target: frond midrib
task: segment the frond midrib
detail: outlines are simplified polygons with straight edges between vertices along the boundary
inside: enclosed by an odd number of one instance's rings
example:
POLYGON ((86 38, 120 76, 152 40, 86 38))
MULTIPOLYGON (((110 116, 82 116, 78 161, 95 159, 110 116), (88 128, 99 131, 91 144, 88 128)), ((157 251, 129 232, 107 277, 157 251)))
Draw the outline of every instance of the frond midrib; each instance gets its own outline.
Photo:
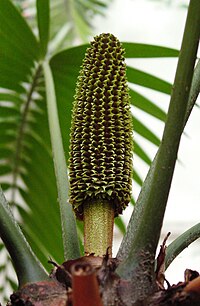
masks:
POLYGON ((23 141, 25 136, 27 124, 28 122, 28 115, 30 111, 30 107, 33 101, 33 96, 36 89, 38 85, 38 80, 40 80, 41 73, 42 69, 40 64, 38 64, 33 74, 32 81, 30 85, 29 89, 27 92, 25 103, 24 103, 22 112, 21 113, 21 118, 16 135, 15 148, 14 154, 13 155, 12 172, 11 193, 11 204, 15 203, 16 199, 17 182, 20 172, 20 164, 21 156, 23 149, 23 141))

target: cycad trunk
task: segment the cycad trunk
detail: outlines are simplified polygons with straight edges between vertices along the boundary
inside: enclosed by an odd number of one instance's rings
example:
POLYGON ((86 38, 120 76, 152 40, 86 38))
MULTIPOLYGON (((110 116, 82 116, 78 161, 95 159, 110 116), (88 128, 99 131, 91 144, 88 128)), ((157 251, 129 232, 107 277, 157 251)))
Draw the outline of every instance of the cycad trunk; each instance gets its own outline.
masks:
MULTIPOLYGON (((200 305, 200 277, 197 277, 188 283, 184 282, 176 286, 169 287, 167 290, 159 289, 154 280, 152 282, 152 291, 150 295, 147 291, 143 299, 138 291, 138 285, 134 282, 121 279, 115 272, 115 270, 118 264, 116 259, 109 259, 107 254, 104 258, 91 256, 83 257, 76 260, 65 262, 60 266, 56 266, 51 275, 49 281, 28 284, 11 296, 11 301, 9 305, 16 306, 24 305, 29 306, 33 305, 38 306, 152 306, 163 305, 161 306, 178 305, 187 306, 191 305, 195 306, 200 305)), ((143 274, 138 280, 140 284, 144 281, 147 275, 143 274)))

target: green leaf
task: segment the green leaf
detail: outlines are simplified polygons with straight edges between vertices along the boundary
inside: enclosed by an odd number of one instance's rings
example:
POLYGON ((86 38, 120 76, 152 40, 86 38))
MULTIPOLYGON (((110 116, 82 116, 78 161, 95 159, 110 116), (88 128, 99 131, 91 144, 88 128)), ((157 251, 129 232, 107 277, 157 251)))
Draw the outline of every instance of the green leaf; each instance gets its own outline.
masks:
POLYGON ((0 122, 0 133, 1 135, 1 131, 10 130, 15 130, 17 128, 17 124, 18 123, 14 122, 13 117, 12 118, 9 122, 9 120, 7 121, 6 119, 4 122, 0 122))
POLYGON ((17 116, 18 118, 20 115, 18 110, 14 108, 1 106, 1 116, 5 118, 6 116, 7 118, 10 117, 12 118, 17 116))
POLYGON ((2 175, 2 176, 7 174, 10 173, 11 169, 12 168, 8 165, 5 165, 1 164, 0 167, 0 175, 2 175))
POLYGON ((0 91, 0 101, 3 101, 4 103, 7 102, 10 104, 12 101, 14 106, 15 105, 16 107, 20 105, 22 101, 18 94, 14 93, 10 94, 12 93, 1 93, 0 91))
MULTIPOLYGON (((55 1, 50 1, 50 40, 56 42, 52 45, 54 45, 53 54, 57 51, 73 45, 74 41, 79 40, 86 41, 88 38, 88 34, 91 34, 92 28, 92 21, 95 16, 99 14, 102 15, 105 9, 108 5, 111 0, 98 1, 89 0, 81 1, 68 1, 68 2, 57 0, 53 0, 55 1), (65 28, 66 27, 61 36, 60 30, 65 28)), ((20 1, 19 4, 23 14, 32 27, 32 28, 36 28, 36 20, 35 16, 36 12, 35 7, 35 1, 29 0, 24 6, 23 3, 25 1, 20 1)))
POLYGON ((126 51, 125 56, 127 58, 147 58, 174 57, 178 57, 179 55, 179 51, 175 49, 165 47, 161 46, 151 45, 147 44, 135 43, 123 42, 123 47, 124 47, 126 51))
POLYGON ((82 52, 86 48, 75 47, 61 52, 56 55, 51 59, 50 64, 52 71, 54 80, 56 96, 58 108, 59 118, 61 127, 62 139, 65 139, 65 142, 63 144, 66 155, 66 159, 68 160, 69 154, 69 135, 71 123, 71 114, 73 98, 75 91, 76 82, 79 71, 83 58, 84 54, 80 53, 79 52, 81 48, 82 52))
POLYGON ((9 252, 13 262, 18 278, 19 284, 21 286, 28 282, 32 282, 47 279, 47 275, 43 269, 40 265, 37 259, 30 248, 18 225, 14 219, 9 206, 0 187, 0 229, 1 237, 9 252))
POLYGON ((73 7, 72 6, 72 11, 74 22, 75 20, 75 25, 76 31, 78 35, 83 41, 86 35, 86 37, 90 34, 90 30, 89 23, 87 20, 84 20, 84 16, 76 9, 73 7))
MULTIPOLYGON (((1 52, 0 61, 0 87, 14 90, 20 93, 25 92, 22 82, 28 82, 32 67, 34 66, 34 62, 38 57, 38 53, 39 49, 35 37, 26 23, 18 11, 10 1, 4 0, 0 0, 0 48, 1 52)), ((6 100, 10 94, 1 94, 1 99, 4 97, 6 100)))
POLYGON ((38 254, 43 260, 42 261, 46 265, 48 261, 48 258, 49 254, 48 249, 51 248, 51 257, 56 258, 63 260, 63 256, 60 256, 60 251, 59 249, 55 249, 55 244, 53 240, 52 239, 52 235, 56 239, 61 242, 60 236, 58 232, 56 232, 56 228, 55 225, 53 230, 50 224, 50 218, 48 214, 41 220, 40 214, 41 210, 39 208, 38 211, 34 210, 31 214, 27 212, 21 208, 19 208, 20 215, 21 215, 24 220, 26 220, 27 224, 22 225, 23 231, 24 229, 26 234, 29 238, 32 236, 31 242, 32 241, 34 236, 35 243, 34 242, 35 247, 40 247, 40 251, 38 254), (37 237, 35 236, 36 235, 34 234, 39 232, 41 234, 37 237), (51 228, 51 235, 49 235, 49 228, 51 228), (42 249, 43 252, 41 252, 42 249), (44 225, 45 222, 45 227, 44 225))
POLYGON ((49 37, 49 0, 45 0, 41 1, 42 0, 37 0, 36 5, 37 3, 37 19, 39 32, 40 42, 40 54, 41 58, 44 58, 47 52, 48 43, 49 37))
MULTIPOLYGON (((30 238, 30 242, 35 241, 35 250, 41 249, 37 254, 39 258, 43 263, 45 257, 51 256, 58 262, 63 262, 63 255, 59 209, 57 202, 57 197, 56 184, 51 151, 46 108, 46 103, 43 90, 41 91, 43 85, 40 71, 40 67, 37 63, 39 56, 39 46, 32 32, 15 7, 9 8, 13 6, 10 1, 0 1, 0 15, 7 16, 6 24, 2 22, 4 18, 0 18, 0 88, 4 87, 4 92, 0 92, 0 122, 1 126, 0 133, 0 148, 11 150, 11 154, 4 158, 5 152, 2 151, 3 165, 7 165, 7 171, 10 179, 8 182, 4 180, 3 188, 9 189, 10 201, 18 207, 16 195, 20 192, 23 200, 23 204, 28 206, 26 213, 21 212, 22 227, 27 240, 30 238), (23 181, 23 193, 19 187, 23 181), (10 27, 8 32, 7 22, 10 27), (23 81, 28 83, 24 86, 23 81), (15 31, 18 32, 15 38, 15 31), (6 89, 12 89, 12 92, 6 89), (37 238, 39 235, 39 243, 37 238)), ((5 172, 5 166, 1 173, 5 172)))
POLYGON ((9 283, 11 286, 13 290, 13 291, 17 291, 18 287, 17 288, 17 284, 13 281, 14 280, 9 277, 6 278, 6 279, 9 283))
POLYGON ((6 183, 2 182, 1 185, 2 189, 4 192, 8 190, 10 188, 10 184, 8 183, 6 183))
POLYGON ((172 88, 171 84, 161 79, 150 74, 134 68, 128 66, 127 69, 127 77, 129 82, 142 86, 161 92, 170 95, 171 93, 172 88))
POLYGON ((44 62, 43 66, 45 79, 47 100, 48 112, 49 126, 51 138, 52 148, 54 156, 54 164, 57 181, 57 184, 59 200, 61 217, 62 228, 64 249, 65 255, 65 260, 68 260, 80 257, 79 243, 76 230, 75 219, 72 209, 72 207, 68 201, 69 197, 68 193, 69 187, 66 164, 63 147, 58 116, 54 86, 52 74, 48 63, 44 62))
POLYGON ((148 128, 140 121, 135 117, 133 119, 133 123, 134 131, 136 132, 151 142, 157 146, 159 146, 160 142, 159 138, 148 128))
POLYGON ((165 121, 166 117, 166 113, 154 103, 142 95, 135 91, 131 89, 129 91, 131 98, 131 104, 139 109, 144 111, 145 112, 162 121, 165 121))
POLYGON ((8 34, 7 38, 11 43, 17 47, 17 50, 20 49, 22 53, 26 53, 26 55, 25 59, 28 58, 31 62, 33 58, 36 59, 38 58, 38 45, 34 35, 22 16, 21 16, 19 12, 11 2, 10 0, 0 0, 0 28, 3 28, 3 30, 0 34, 5 38, 8 34))
POLYGON ((143 182, 143 181, 140 176, 136 170, 134 170, 133 173, 133 178, 138 185, 141 186, 142 186, 143 182))
POLYGON ((151 160, 150 158, 147 154, 142 148, 135 140, 134 143, 134 153, 143 160, 146 164, 150 166, 151 162, 151 160))
POLYGON ((14 142, 16 137, 15 136, 13 132, 11 135, 4 131, 5 132, 3 136, 2 134, 1 137, 0 147, 4 145, 9 145, 12 141, 12 143, 14 142))
POLYGON ((118 217, 116 217, 115 220, 115 225, 119 228, 120 232, 124 235, 126 231, 126 227, 124 222, 123 222, 122 218, 118 217))

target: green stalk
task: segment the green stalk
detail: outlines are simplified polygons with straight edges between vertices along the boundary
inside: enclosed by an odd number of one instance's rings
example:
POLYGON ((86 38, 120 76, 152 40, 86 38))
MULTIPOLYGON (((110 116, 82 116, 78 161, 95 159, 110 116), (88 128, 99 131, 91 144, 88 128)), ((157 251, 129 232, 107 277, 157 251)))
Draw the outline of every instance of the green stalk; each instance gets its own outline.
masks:
POLYGON ((61 217, 64 252, 65 260, 74 259, 80 257, 80 251, 75 219, 71 206, 68 201, 69 197, 68 192, 69 189, 68 184, 68 179, 66 163, 62 141, 57 108, 53 77, 48 63, 44 61, 43 66, 46 88, 47 102, 48 116, 50 132, 53 154, 58 193, 58 197, 59 201, 61 217))
POLYGON ((85 253, 88 254, 94 253, 97 257, 99 255, 101 256, 106 254, 107 247, 108 251, 109 255, 112 256, 112 246, 113 236, 114 214, 114 208, 108 201, 98 200, 88 201, 88 202, 84 204, 84 243, 85 253), (108 233, 107 235, 104 233, 108 233))
POLYGON ((153 276, 155 254, 159 238, 173 174, 177 156, 180 140, 183 130, 187 108, 189 94, 197 51, 200 32, 200 11, 199 0, 191 0, 189 7, 183 39, 170 104, 166 123, 161 144, 146 179, 137 202, 128 227, 127 233, 124 238, 117 257, 124 260, 116 271, 124 278, 130 278, 136 281, 137 288, 141 295, 153 291, 153 276), (140 277, 143 281, 137 282, 140 277), (144 274, 145 273, 146 277, 144 281, 144 274))
POLYGON ((35 282, 50 279, 46 273, 38 260, 31 249, 22 232, 19 226, 15 220, 1 188, 0 185, 0 235, 11 257, 17 276, 20 288, 24 285, 29 282, 35 282))
MULTIPOLYGON (((134 222, 129 221, 128 231, 134 236, 137 230, 137 219, 139 222, 140 218, 136 219, 141 213, 142 215, 142 211, 144 208, 144 202, 148 199, 146 199, 150 191, 151 186, 153 178, 153 175, 157 158, 157 153, 152 163, 148 174, 142 187, 142 189, 137 201, 137 205, 135 207, 135 213, 136 217, 135 218, 133 213, 132 217, 131 215, 131 220, 134 217, 134 222)), ((190 91, 187 108, 186 114, 182 131, 182 133, 188 120, 190 116, 192 110, 198 97, 200 90, 200 60, 198 60, 198 62, 194 70, 194 72, 190 91)), ((131 246, 128 241, 128 236, 129 235, 125 236, 119 251, 118 254, 118 258, 123 259, 128 256, 128 253, 131 246)), ((176 253, 176 250, 174 250, 174 253, 176 253)))
POLYGON ((194 106, 200 92, 200 59, 199 59, 194 70, 194 72, 191 87, 189 96, 187 109, 186 116, 184 124, 184 128, 186 124, 194 106))
POLYGON ((187 247, 193 242, 200 237, 200 223, 197 224, 190 228, 178 237, 167 247, 165 261, 165 269, 169 268, 168 267, 177 256, 187 247))

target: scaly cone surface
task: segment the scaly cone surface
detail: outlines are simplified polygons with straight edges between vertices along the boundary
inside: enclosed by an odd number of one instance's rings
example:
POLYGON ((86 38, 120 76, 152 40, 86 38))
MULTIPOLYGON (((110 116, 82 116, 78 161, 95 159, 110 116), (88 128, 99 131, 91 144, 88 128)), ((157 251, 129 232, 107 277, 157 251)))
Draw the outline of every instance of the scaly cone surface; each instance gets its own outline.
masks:
POLYGON ((72 117, 69 170, 70 172, 70 199, 77 217, 82 220, 83 219, 85 203, 90 202, 90 206, 97 202, 103 205, 112 207, 113 213, 113 218, 119 214, 129 204, 132 185, 132 129, 128 88, 126 76, 126 67, 124 61, 124 51, 119 41, 111 34, 102 34, 95 37, 90 48, 87 49, 84 61, 78 79, 72 117))

